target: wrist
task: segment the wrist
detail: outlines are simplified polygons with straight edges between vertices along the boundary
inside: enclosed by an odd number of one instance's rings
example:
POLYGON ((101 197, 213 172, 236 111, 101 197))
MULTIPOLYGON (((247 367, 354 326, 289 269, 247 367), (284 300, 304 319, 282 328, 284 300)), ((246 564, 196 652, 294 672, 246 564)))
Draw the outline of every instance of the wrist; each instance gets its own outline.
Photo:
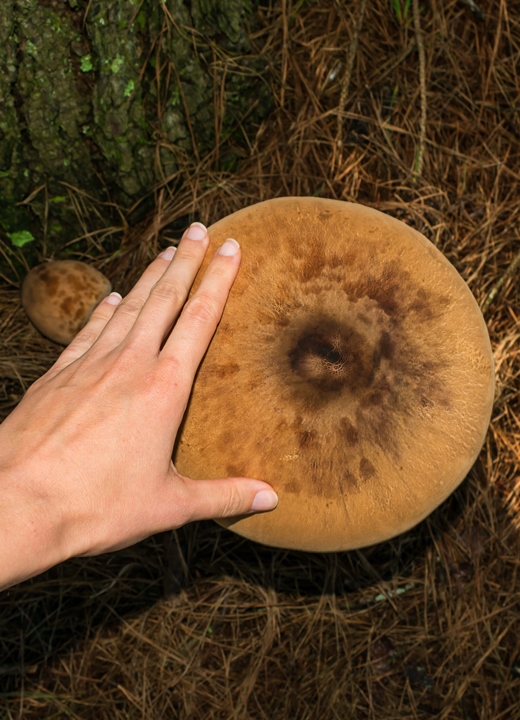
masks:
POLYGON ((0 510, 0 590, 34 576, 67 559, 72 555, 68 547, 66 528, 67 524, 49 497, 37 490, 23 473, 0 471, 0 480, 2 503, 0 510))

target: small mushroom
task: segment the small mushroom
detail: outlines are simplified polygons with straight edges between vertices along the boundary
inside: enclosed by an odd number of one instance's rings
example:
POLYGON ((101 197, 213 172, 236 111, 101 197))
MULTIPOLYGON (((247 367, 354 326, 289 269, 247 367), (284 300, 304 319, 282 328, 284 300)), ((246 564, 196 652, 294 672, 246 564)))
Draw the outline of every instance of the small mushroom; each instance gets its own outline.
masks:
POLYGON ((32 268, 24 280, 21 292, 22 305, 30 320, 41 333, 55 342, 65 345, 69 344, 86 322, 99 302, 111 292, 111 283, 101 272, 82 262, 70 260, 48 262, 32 268))
MULTIPOLYGON (((362 205, 317 198, 281 198, 253 205, 219 221, 210 228, 211 245, 207 259, 227 237, 236 237, 242 246, 242 266, 233 287, 219 327, 197 375, 175 456, 177 470, 192 477, 248 476, 270 482, 279 495, 279 506, 272 512, 218 521, 241 535, 267 545, 310 551, 339 551, 370 545, 390 538, 414 526, 447 498, 468 473, 482 446, 490 419, 494 390, 494 367, 488 332, 477 303, 463 279, 438 249, 421 234, 398 220, 362 205)), ((195 281, 196 289, 208 260, 195 281)))

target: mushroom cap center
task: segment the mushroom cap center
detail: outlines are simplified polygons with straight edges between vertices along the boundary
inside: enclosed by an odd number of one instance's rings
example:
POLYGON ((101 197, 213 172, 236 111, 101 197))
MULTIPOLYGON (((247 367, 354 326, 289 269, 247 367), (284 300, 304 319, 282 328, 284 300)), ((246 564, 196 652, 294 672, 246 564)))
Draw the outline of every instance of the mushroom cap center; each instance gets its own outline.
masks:
POLYGON ((378 355, 371 348, 365 337, 350 324, 342 324, 330 319, 307 322, 296 334, 287 355, 291 371, 318 393, 336 393, 342 390, 352 392, 369 386, 378 364, 378 355))

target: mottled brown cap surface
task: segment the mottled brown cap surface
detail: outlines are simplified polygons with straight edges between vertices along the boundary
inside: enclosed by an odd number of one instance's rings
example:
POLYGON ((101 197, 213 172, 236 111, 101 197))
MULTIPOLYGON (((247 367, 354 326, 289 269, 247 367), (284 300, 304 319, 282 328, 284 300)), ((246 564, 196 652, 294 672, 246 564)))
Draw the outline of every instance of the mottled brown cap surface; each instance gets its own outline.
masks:
POLYGON ((221 521, 223 525, 246 537, 268 545, 310 551, 336 551, 366 546, 391 538, 415 525, 437 507, 465 477, 481 448, 490 419, 494 389, 493 359, 486 325, 470 290, 451 264, 425 237, 396 219, 360 205, 315 198, 282 198, 253 205, 214 224, 209 231, 212 243, 207 259, 227 237, 235 237, 242 245, 242 265, 217 332, 198 374, 175 458, 179 471, 193 477, 247 476, 270 482, 279 495, 279 507, 270 513, 221 521))
POLYGON ((108 279, 101 273, 87 264, 77 261, 67 260, 49 262, 34 267, 27 275, 22 286, 22 304, 30 320, 43 335, 60 344, 68 345, 86 322, 99 302, 111 292, 111 285, 108 279))

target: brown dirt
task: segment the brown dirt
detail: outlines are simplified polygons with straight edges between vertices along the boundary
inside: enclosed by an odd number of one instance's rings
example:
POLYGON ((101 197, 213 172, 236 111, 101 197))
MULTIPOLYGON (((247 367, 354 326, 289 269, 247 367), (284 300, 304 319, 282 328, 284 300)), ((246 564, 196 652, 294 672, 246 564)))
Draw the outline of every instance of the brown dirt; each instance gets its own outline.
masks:
MULTIPOLYGON (((216 153, 199 163, 182 157, 182 170, 155 190, 156 212, 145 225, 130 230, 128 213, 112 228, 85 232, 82 254, 109 275, 116 289, 125 292, 159 248, 169 244, 173 232, 194 218, 209 223, 252 202, 288 194, 322 196, 363 202, 409 222, 435 243, 463 275, 485 312, 496 360, 497 394, 492 422, 482 453, 463 485, 425 523, 393 541, 361 551, 315 556, 263 548, 202 522, 106 557, 72 561, 0 595, 0 715, 7 718, 156 719, 288 720, 371 719, 514 720, 520 717, 520 441, 519 364, 520 267, 507 272, 519 251, 520 87, 517 69, 520 46, 520 12, 513 0, 434 0, 418 8, 416 2, 373 0, 360 20, 364 2, 283 2, 263 10, 264 28, 253 40, 270 68, 277 108, 250 141, 250 150, 233 174, 217 171, 216 153), (121 248, 114 257, 114 237, 121 248)), ((24 261, 19 251, 1 289, 0 410, 6 415, 30 383, 52 363, 59 350, 30 327, 19 306, 18 287, 24 261)), ((78 215, 92 218, 96 204, 76 192, 78 215)))

